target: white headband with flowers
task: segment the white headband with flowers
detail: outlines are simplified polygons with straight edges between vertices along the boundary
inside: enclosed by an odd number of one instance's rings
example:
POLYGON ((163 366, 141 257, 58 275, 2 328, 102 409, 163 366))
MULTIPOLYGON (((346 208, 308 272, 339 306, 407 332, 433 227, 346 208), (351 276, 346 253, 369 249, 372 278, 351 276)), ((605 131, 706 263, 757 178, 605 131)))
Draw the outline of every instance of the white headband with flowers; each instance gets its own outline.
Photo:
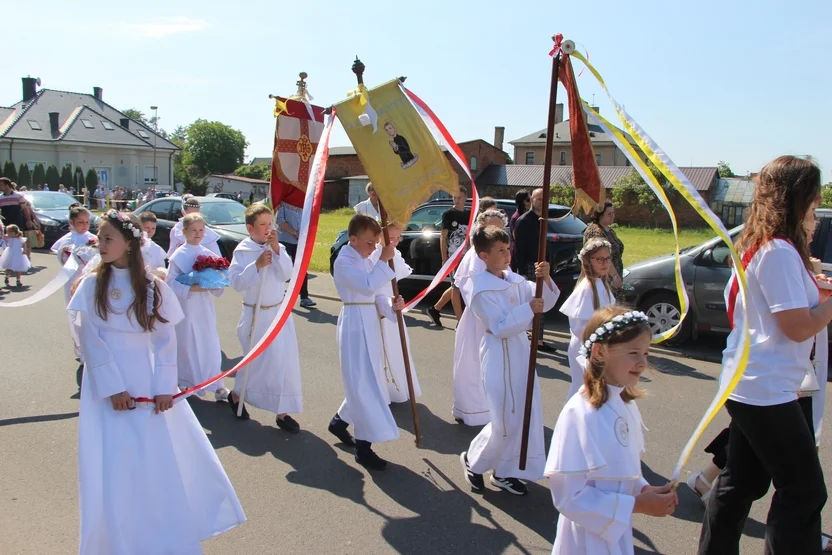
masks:
POLYGON ((594 344, 606 341, 613 332, 622 330, 631 326, 648 322, 648 318, 643 312, 637 311, 632 311, 615 317, 610 321, 605 323, 600 327, 596 329, 584 343, 579 350, 579 354, 586 357, 594 344))
POLYGON ((590 239, 583 247, 578 254, 578 258, 581 262, 587 254, 593 252, 593 251, 603 247, 611 249, 611 245, 608 241, 601 239, 590 239))
POLYGON ((119 214, 115 209, 111 209, 106 214, 109 219, 114 220, 120 223, 123 228, 127 230, 136 238, 142 240, 142 230, 136 227, 131 221, 121 218, 119 214))

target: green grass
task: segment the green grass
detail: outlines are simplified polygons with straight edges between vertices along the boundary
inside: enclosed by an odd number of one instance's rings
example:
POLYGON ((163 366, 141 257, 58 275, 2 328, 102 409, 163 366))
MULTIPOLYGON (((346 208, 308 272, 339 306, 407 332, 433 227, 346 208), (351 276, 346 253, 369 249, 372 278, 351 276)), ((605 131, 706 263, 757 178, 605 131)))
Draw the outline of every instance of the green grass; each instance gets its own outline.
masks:
MULTIPOLYGON (((672 253, 674 249, 674 238, 671 230, 618 226, 616 232, 625 245, 624 258, 625 267, 630 264, 657 256, 672 253)), ((335 240, 338 232, 346 228, 350 219, 354 213, 352 208, 348 207, 322 213, 320 217, 318 233, 309 269, 314 272, 329 272, 329 265, 330 247, 335 240)), ((680 231, 680 249, 700 244, 716 236, 711 229, 687 229, 680 231)))

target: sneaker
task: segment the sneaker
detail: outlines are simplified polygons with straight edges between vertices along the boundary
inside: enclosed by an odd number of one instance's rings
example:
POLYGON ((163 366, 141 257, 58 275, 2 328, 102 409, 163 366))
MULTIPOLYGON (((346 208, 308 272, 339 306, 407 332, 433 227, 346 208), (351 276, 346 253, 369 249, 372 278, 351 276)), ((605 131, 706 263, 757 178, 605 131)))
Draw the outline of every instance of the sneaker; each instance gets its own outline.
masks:
POLYGON ((348 446, 355 446, 356 444, 353 437, 348 430, 348 424, 336 416, 329 424, 328 431, 334 435, 344 444, 348 446))
POLYGON ((305 298, 300 300, 300 306, 304 308, 309 308, 314 307, 318 304, 315 301, 310 298, 305 298))
POLYGON ((387 462, 376 454, 372 449, 367 448, 356 452, 355 459, 357 463, 371 470, 383 470, 387 467, 387 462))
POLYGON ((230 395, 230 391, 226 388, 223 387, 215 391, 215 398, 216 402, 221 402, 229 400, 230 395))
POLYGON ((240 416, 237 416, 239 404, 239 401, 235 402, 232 395, 230 393, 227 398, 228 403, 235 418, 238 418, 242 420, 249 420, 250 416, 244 404, 240 416))
POLYGON ((441 314, 434 306, 430 306, 425 309, 425 313, 432 321, 434 325, 438 327, 442 327, 441 320, 441 314))
POLYGON ((490 483, 495 486, 515 495, 523 496, 528 494, 528 490, 525 484, 517 478, 502 478, 492 475, 490 479, 490 483))
POLYGON ((470 486, 472 490, 479 491, 484 490, 484 480, 482 474, 473 473, 467 458, 467 452, 463 452, 460 456, 460 460, 464 473, 464 478, 467 484, 470 486))
POLYGON ((290 433, 299 433, 301 427, 291 416, 287 415, 282 418, 276 417, 276 425, 281 429, 290 433))

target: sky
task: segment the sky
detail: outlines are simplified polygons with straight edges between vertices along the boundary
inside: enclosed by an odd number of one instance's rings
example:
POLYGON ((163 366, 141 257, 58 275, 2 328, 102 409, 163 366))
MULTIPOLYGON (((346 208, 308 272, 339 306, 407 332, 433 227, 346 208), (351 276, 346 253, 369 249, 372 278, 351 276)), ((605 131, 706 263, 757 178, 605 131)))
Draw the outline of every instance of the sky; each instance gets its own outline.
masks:
MULTIPOLYGON (((314 103, 327 106, 342 100, 356 85, 350 67, 357 54, 366 65, 365 82, 371 88, 399 76, 408 76, 407 86, 430 105, 458 142, 480 138, 493 143, 495 126, 504 126, 507 142, 546 127, 553 33, 575 41, 604 78, 612 94, 679 166, 713 166, 725 159, 737 175, 755 171, 780 154, 812 155, 824 170, 824 182, 832 181, 832 71, 832 3, 828 0, 768 0, 675 2, 663 0, 571 2, 528 0, 521 2, 430 0, 415 2, 312 0, 294 3, 265 0, 239 0, 231 4, 210 0, 144 0, 139 8, 132 2, 40 0, 30 8, 32 25, 8 25, 2 32, 8 49, 0 82, 0 106, 21 100, 21 76, 40 77, 44 88, 91 93, 94 86, 103 87, 104 100, 119 109, 159 107, 160 126, 168 131, 199 119, 219 121, 243 131, 249 143, 245 159, 271 154, 274 129, 271 94, 292 95, 300 71, 305 71, 314 103)), ((614 115, 611 106, 589 71, 577 80, 582 97, 597 104, 608 120, 614 115)), ((349 145, 346 135, 337 124, 331 146, 349 145)))

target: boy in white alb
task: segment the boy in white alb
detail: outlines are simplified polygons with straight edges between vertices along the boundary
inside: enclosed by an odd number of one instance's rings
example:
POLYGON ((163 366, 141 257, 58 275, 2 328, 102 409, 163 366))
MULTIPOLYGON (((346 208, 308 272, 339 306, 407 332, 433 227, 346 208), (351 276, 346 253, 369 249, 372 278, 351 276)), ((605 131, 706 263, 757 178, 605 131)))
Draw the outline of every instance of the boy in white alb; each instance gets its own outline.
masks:
POLYGON ((536 263, 536 276, 544 278, 543 298, 534 298, 535 284, 510 271, 509 236, 503 228, 491 226, 477 229, 472 240, 477 254, 485 263, 487 271, 476 275, 470 310, 485 324, 486 334, 480 351, 491 422, 473 439, 468 450, 460 455, 466 482, 476 491, 484 488, 483 472, 494 470, 490 484, 516 495, 525 495, 529 492, 521 479, 538 480, 542 478, 546 458, 540 392, 535 374, 526 466, 525 470, 519 469, 519 460, 530 347, 526 332, 532 325, 534 315, 553 308, 560 291, 551 279, 547 262, 536 263))
MULTIPOLYGON (((167 253, 169 260, 178 247, 186 243, 185 236, 183 230, 183 222, 181 218, 171 230, 170 235, 169 248, 167 253)), ((217 243, 219 235, 211 229, 206 226, 204 232, 201 244, 217 256, 222 256, 217 243)), ((189 214, 200 212, 200 204, 197 198, 191 195, 185 195, 182 199, 182 208, 181 210, 183 217, 189 214)))
POLYGON ((151 212, 143 212, 138 215, 142 228, 144 236, 144 241, 142 245, 142 252, 145 264, 150 268, 153 273, 163 279, 166 277, 166 252, 156 243, 152 239, 155 234, 157 226, 157 218, 155 214, 151 212))
MULTIPOLYGON (((237 328, 238 338, 245 352, 249 351, 266 332, 274 320, 285 295, 286 283, 291 277, 293 267, 291 258, 278 241, 276 232, 273 228, 273 211, 265 204, 254 204, 245 211, 246 227, 250 236, 239 243, 234 253, 229 272, 232 287, 243 294, 243 310, 237 328), (260 303, 256 326, 253 330, 254 314, 258 298, 260 303)), ((238 374, 229 402, 236 417, 243 383, 246 379, 245 401, 256 407, 276 413, 276 426, 291 433, 300 432, 300 426, 288 413, 301 413, 303 409, 298 345, 293 318, 290 314, 279 334, 264 352, 244 370, 238 374), (243 372, 248 372, 245 380, 243 372)), ((241 418, 249 418, 244 407, 241 418)))
POLYGON ((395 247, 391 244, 383 247, 378 261, 374 262, 369 258, 375 251, 381 229, 377 221, 369 216, 357 214, 351 219, 348 230, 349 243, 342 248, 334 265, 334 283, 344 305, 338 317, 337 335, 341 372, 345 390, 345 399, 327 428, 346 445, 356 445, 356 462, 370 469, 383 470, 387 463, 371 449, 372 443, 390 441, 399 438, 399 430, 388 405, 387 387, 383 369, 383 351, 378 309, 384 309, 384 318, 396 319, 394 311, 402 311, 404 304, 400 296, 392 304, 377 302, 385 283, 395 276, 388 263, 394 256, 395 247), (354 427, 356 439, 346 429, 351 423, 354 427))

